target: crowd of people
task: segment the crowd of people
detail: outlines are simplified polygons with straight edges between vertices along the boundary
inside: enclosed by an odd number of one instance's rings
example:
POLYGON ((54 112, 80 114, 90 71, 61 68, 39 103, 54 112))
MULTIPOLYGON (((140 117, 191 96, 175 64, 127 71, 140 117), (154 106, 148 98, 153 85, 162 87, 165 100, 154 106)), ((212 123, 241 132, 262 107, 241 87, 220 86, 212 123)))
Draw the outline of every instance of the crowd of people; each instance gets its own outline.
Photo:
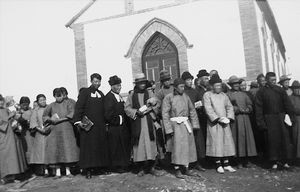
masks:
POLYGON ((249 90, 247 81, 232 75, 226 82, 221 79, 217 71, 213 70, 209 73, 203 69, 198 72, 196 79, 187 71, 183 72, 180 78, 172 80, 168 71, 162 70, 159 75, 160 84, 147 80, 143 73, 137 74, 134 83, 134 89, 129 92, 126 101, 121 95, 122 80, 115 75, 107 80, 112 89, 105 95, 99 90, 102 79, 100 74, 95 73, 90 76, 91 86, 80 89, 77 101, 69 98, 67 89, 63 87, 53 89, 54 102, 47 104, 45 94, 38 94, 31 109, 29 97, 23 96, 17 104, 12 97, 0 96, 0 177, 3 184, 32 174, 48 177, 71 177, 76 174, 83 174, 88 180, 95 174, 108 174, 112 172, 122 173, 132 171, 138 175, 151 174, 155 176, 160 176, 164 173, 162 169, 169 170, 178 178, 184 179, 188 176, 201 176, 200 172, 204 172, 212 164, 218 173, 236 172, 236 168, 250 167, 257 156, 267 162, 271 171, 291 168, 291 164, 295 165, 300 155, 300 81, 294 81, 290 87, 290 77, 283 75, 277 83, 276 73, 270 72, 258 75, 256 80, 251 82, 249 90))

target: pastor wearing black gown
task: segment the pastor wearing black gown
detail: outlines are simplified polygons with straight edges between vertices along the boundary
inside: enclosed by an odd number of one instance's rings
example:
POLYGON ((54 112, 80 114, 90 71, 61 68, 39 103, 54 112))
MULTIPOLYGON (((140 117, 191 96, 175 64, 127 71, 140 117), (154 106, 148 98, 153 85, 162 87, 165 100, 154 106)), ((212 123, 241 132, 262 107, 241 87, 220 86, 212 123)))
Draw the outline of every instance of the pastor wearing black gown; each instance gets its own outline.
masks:
POLYGON ((83 126, 81 121, 84 116, 87 116, 94 124, 89 132, 84 130, 85 129, 80 129, 80 155, 79 164, 80 168, 85 169, 87 179, 91 178, 91 172, 92 168, 105 168, 109 166, 108 143, 105 121, 104 114, 104 95, 99 89, 101 82, 101 75, 95 73, 90 76, 91 82, 91 86, 87 88, 82 88, 79 93, 78 99, 76 103, 75 110, 74 118, 73 119, 75 123, 79 128, 83 126))
POLYGON ((105 102, 104 106, 105 110, 105 118, 108 125, 108 140, 109 144, 108 146, 109 150, 110 162, 113 169, 117 172, 124 172, 127 167, 129 163, 130 157, 130 138, 128 126, 126 124, 126 115, 124 109, 124 103, 123 99, 120 95, 121 85, 121 79, 115 75, 109 78, 109 83, 111 87, 111 91, 108 92, 105 97, 105 102))

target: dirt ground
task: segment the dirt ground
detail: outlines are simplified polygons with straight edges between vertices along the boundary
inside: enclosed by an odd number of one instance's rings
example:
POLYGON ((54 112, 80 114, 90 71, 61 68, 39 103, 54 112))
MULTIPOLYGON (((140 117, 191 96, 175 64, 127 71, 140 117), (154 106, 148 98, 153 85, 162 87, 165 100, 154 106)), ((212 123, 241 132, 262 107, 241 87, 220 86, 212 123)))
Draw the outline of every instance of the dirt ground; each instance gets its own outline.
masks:
POLYGON ((213 168, 201 173, 202 177, 188 177, 185 179, 178 179, 173 176, 175 175, 165 172, 164 176, 158 177, 147 175, 140 177, 132 173, 116 174, 95 176, 90 180, 86 180, 84 176, 78 175, 73 178, 62 177, 58 179, 38 177, 28 182, 13 183, 0 186, 0 192, 8 191, 49 192, 51 191, 66 192, 70 191, 75 192, 95 192, 99 191, 104 192, 185 192, 199 191, 216 192, 248 192, 252 191, 259 192, 294 191, 300 191, 300 168, 296 167, 291 171, 279 171, 274 173, 254 165, 252 168, 243 168, 234 173, 217 174, 213 168))

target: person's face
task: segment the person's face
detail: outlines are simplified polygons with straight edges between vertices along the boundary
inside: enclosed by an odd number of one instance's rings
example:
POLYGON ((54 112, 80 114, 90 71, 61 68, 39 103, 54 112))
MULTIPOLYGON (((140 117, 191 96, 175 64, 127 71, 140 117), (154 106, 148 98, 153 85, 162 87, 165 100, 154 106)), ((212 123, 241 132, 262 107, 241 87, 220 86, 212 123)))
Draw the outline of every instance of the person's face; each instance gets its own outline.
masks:
POLYGON ((54 96, 56 101, 56 102, 61 103, 62 102, 64 98, 62 94, 60 95, 56 95, 54 96))
POLYGON ((163 86, 166 88, 170 88, 171 82, 170 84, 170 80, 167 80, 163 82, 163 86))
POLYGON ((137 86, 139 90, 144 90, 146 87, 146 82, 140 82, 142 83, 138 83, 137 86))
POLYGON ((33 104, 33 109, 37 108, 38 106, 38 102, 34 101, 33 104))
POLYGON ((209 76, 204 76, 200 78, 200 84, 205 87, 207 87, 209 84, 209 76))
POLYGON ((29 104, 31 103, 22 103, 20 106, 21 109, 25 111, 27 111, 29 108, 29 104))
POLYGON ((191 78, 185 80, 185 85, 188 87, 192 87, 193 82, 191 78))
POLYGON ((246 81, 242 81, 244 82, 241 82, 240 87, 241 92, 242 91, 246 91, 247 89, 247 85, 246 81))
POLYGON ((212 87, 214 92, 217 93, 221 93, 222 91, 222 83, 215 83, 212 87))
POLYGON ((240 87, 238 83, 236 83, 232 85, 232 89, 236 91, 239 91, 240 87))
POLYGON ((0 108, 4 108, 4 106, 5 102, 2 100, 0 100, 0 108))
POLYGON ((101 80, 97 79, 98 78, 93 78, 91 81, 92 86, 96 89, 98 89, 101 85, 101 80))
POLYGON ((156 85, 155 82, 152 86, 152 89, 155 90, 156 89, 156 85))
POLYGON ((282 84, 283 88, 288 89, 289 87, 290 81, 288 80, 284 81, 282 84))
POLYGON ((212 70, 210 73, 210 77, 211 77, 215 74, 219 74, 218 73, 216 70, 212 70))
POLYGON ((37 102, 38 106, 43 107, 47 106, 46 105, 46 98, 44 97, 40 97, 37 102))
POLYGON ((264 87, 266 83, 265 77, 262 77, 258 79, 258 83, 260 87, 264 87))
POLYGON ((112 85, 111 87, 112 91, 118 94, 120 93, 122 87, 121 84, 115 84, 117 85, 112 85))
POLYGON ((185 85, 184 84, 180 84, 175 88, 176 90, 179 94, 183 94, 184 93, 184 89, 185 85))
POLYGON ((271 78, 270 76, 268 80, 267 78, 267 82, 272 85, 276 85, 276 77, 275 76, 273 77, 272 75, 271 78))
POLYGON ((67 95, 64 91, 62 94, 64 98, 67 98, 67 95))

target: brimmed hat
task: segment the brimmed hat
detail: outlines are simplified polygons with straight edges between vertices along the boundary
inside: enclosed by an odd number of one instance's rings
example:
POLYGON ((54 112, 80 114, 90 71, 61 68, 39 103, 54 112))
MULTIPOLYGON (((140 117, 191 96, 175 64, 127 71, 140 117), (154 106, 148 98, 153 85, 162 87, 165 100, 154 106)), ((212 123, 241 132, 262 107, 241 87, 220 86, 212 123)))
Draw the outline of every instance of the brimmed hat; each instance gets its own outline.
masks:
POLYGON ((209 76, 209 73, 204 69, 202 70, 200 70, 197 75, 198 78, 205 76, 209 76))
POLYGON ((185 81, 185 80, 190 79, 194 79, 194 77, 187 71, 186 71, 182 73, 181 78, 181 79, 185 81))
POLYGON ((136 74, 136 75, 134 83, 136 84, 139 83, 146 83, 147 81, 147 80, 144 73, 140 73, 136 74))
POLYGON ((234 75, 230 77, 228 83, 230 85, 237 84, 235 83, 240 83, 240 79, 236 76, 234 75))
POLYGON ((282 75, 280 78, 278 83, 280 84, 281 83, 287 80, 291 80, 291 78, 290 78, 286 75, 282 75))
POLYGON ((166 81, 171 79, 171 77, 168 71, 167 70, 163 70, 161 71, 160 72, 160 81, 163 81, 161 82, 166 81))
POLYGON ((121 83, 122 82, 121 79, 117 76, 115 75, 110 77, 108 82, 110 86, 116 85, 121 83))
POLYGON ((291 86, 291 89, 300 89, 300 82, 296 80, 294 81, 293 82, 291 86))
POLYGON ((181 78, 176 78, 174 81, 173 86, 176 87, 181 84, 185 84, 185 81, 181 78))
POLYGON ((218 74, 213 74, 209 81, 209 84, 213 85, 217 83, 222 83, 222 79, 220 78, 218 74))

